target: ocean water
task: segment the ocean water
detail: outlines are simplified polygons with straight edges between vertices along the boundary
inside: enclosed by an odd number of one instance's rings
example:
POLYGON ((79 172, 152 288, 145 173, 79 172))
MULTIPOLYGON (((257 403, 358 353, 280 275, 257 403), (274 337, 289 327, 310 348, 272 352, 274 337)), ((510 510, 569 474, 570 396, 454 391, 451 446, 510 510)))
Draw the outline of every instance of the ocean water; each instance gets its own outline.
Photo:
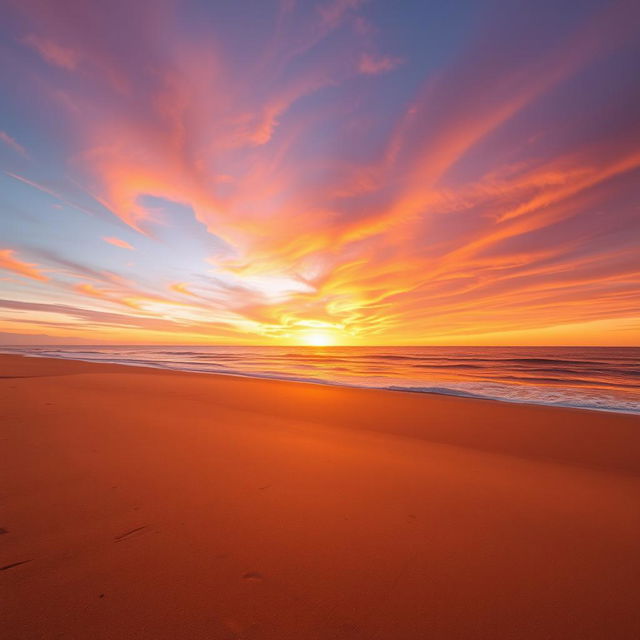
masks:
POLYGON ((640 348, 568 347, 276 347, 189 346, 44 346, 40 347, 4 347, 2 351, 27 355, 156 367, 175 370, 270 378, 328 384, 473 397, 513 402, 540 404, 640 414, 640 348))

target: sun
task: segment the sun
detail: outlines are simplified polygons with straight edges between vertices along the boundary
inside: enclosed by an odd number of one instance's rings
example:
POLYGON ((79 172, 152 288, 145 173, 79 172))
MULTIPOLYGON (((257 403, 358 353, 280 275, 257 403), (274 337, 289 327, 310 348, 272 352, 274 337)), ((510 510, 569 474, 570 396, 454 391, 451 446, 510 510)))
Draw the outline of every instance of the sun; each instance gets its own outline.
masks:
POLYGON ((304 335, 303 340, 307 345, 317 347, 324 347, 332 345, 333 343, 332 337, 328 334, 323 332, 312 332, 304 335))

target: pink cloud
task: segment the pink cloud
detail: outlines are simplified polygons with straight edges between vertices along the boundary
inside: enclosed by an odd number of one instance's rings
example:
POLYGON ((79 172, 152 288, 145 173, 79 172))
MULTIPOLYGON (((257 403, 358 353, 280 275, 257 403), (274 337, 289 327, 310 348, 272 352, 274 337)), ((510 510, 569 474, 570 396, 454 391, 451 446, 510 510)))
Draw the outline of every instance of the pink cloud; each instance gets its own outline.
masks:
POLYGON ((358 70, 365 75, 376 75, 388 72, 396 68, 403 62, 401 58, 386 56, 377 56, 365 53, 361 56, 358 67, 358 70))
POLYGON ((103 237, 102 239, 106 242, 115 246, 125 249, 134 250, 134 247, 129 243, 123 240, 116 237, 103 237))
POLYGON ((0 131, 0 140, 22 156, 27 157, 27 153, 26 149, 4 131, 0 131))
POLYGON ((36 50, 46 62, 69 70, 73 70, 77 67, 79 58, 78 54, 69 48, 63 47, 48 39, 37 36, 33 33, 24 38, 24 42, 36 50))
POLYGON ((367 0, 333 0, 318 7, 318 10, 324 23, 331 28, 337 27, 342 21, 346 14, 357 9, 364 4, 367 0))

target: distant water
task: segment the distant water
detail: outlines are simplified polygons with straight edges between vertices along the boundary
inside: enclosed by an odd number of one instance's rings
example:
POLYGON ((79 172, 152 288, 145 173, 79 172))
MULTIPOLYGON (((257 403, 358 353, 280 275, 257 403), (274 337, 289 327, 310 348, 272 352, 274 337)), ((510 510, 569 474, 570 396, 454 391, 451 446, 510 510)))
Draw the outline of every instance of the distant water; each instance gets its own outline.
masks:
POLYGON ((515 402, 562 406, 640 414, 640 348, 512 347, 283 347, 105 346, 94 347, 4 347, 2 351, 28 355, 125 364, 188 371, 281 379, 339 385, 464 396, 515 402))

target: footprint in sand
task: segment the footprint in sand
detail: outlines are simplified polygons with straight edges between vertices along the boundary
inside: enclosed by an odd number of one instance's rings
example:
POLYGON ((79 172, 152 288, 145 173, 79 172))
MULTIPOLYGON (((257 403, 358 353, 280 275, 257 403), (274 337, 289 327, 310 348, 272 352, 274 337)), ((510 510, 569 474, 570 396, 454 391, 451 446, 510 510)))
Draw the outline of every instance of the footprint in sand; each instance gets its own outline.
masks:
POLYGON ((31 558, 30 560, 25 560, 16 562, 0 567, 0 571, 2 571, 10 569, 27 563, 32 562, 31 558))
POLYGON ((263 581, 263 577, 260 573, 256 572, 247 572, 242 576, 243 580, 254 582, 259 582, 263 581))
POLYGON ((114 540, 116 542, 120 542, 145 529, 149 526, 145 525, 128 531, 120 535, 115 537, 114 540))

